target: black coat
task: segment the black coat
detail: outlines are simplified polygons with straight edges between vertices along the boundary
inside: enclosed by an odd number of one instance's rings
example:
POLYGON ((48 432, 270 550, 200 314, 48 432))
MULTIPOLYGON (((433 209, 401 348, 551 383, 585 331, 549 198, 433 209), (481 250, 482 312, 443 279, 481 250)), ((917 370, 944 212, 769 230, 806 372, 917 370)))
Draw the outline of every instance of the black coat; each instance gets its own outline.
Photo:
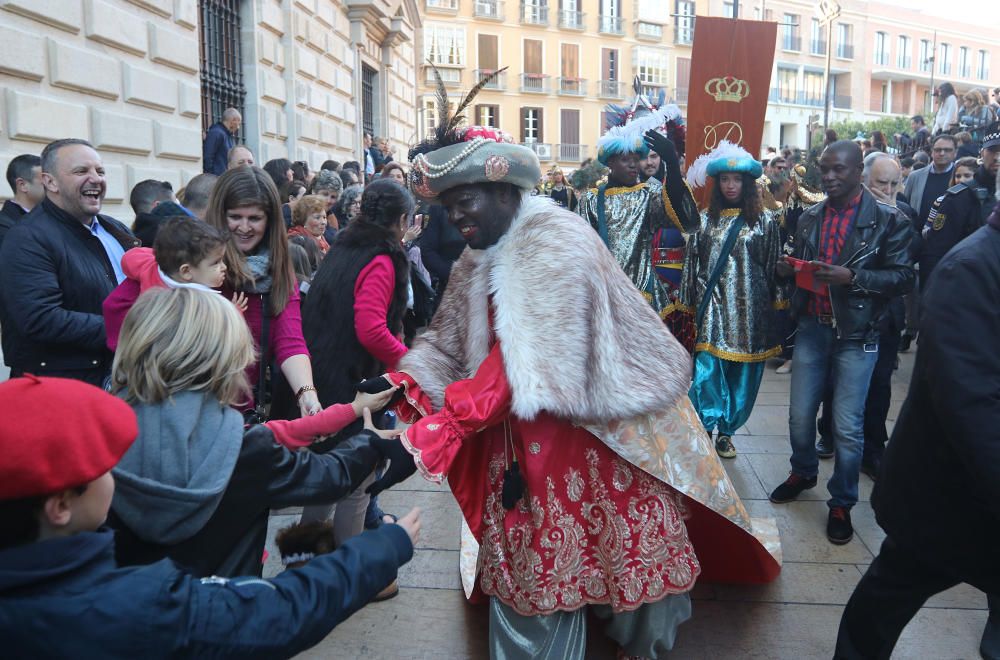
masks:
POLYGON ((8 231, 15 226, 26 213, 23 208, 12 200, 6 200, 0 210, 0 247, 8 231))
MULTIPOLYGON (((891 299, 911 291, 916 278, 909 252, 911 224, 897 209, 876 201, 870 192, 864 190, 851 230, 835 264, 855 271, 854 284, 830 287, 831 301, 839 338, 868 342, 877 342, 879 328, 891 299)), ((798 220, 792 257, 808 261, 816 259, 827 200, 806 209, 798 220)), ((806 312, 809 292, 795 288, 792 296, 791 311, 797 317, 806 312)))
MULTIPOLYGON (((302 309, 304 336, 312 358, 314 381, 319 399, 324 408, 336 403, 350 403, 356 395, 356 385, 364 380, 382 375, 387 367, 367 352, 356 336, 354 311, 354 290, 359 274, 378 255, 390 255, 395 273, 395 286, 386 321, 388 329, 395 334, 402 332, 408 294, 409 262, 400 242, 385 231, 363 222, 355 222, 338 233, 311 283, 309 295, 302 309)), ((361 425, 360 420, 335 435, 333 440, 315 444, 312 448, 322 451, 355 432, 361 425)))
MULTIPOLYGON (((0 250, 0 324, 3 328, 5 361, 14 371, 79 379, 99 385, 110 368, 112 353, 107 349, 102 303, 117 285, 114 270, 100 241, 81 223, 46 199, 12 229, 8 233, 0 250)), ((100 215, 97 220, 127 250, 140 244, 123 224, 107 216, 100 215)))
POLYGON ((459 231, 449 222, 446 210, 441 205, 433 205, 428 210, 429 219, 418 244, 421 249, 421 258, 424 265, 436 281, 437 290, 439 297, 446 287, 450 274, 451 267, 465 249, 467 244, 459 231))
POLYGON ((112 509, 107 522, 116 530, 116 559, 120 565, 148 564, 169 557, 198 576, 217 576, 261 575, 261 558, 264 547, 270 510, 284 507, 331 503, 350 494, 374 469, 379 456, 369 441, 374 434, 365 431, 333 452, 322 456, 306 451, 292 451, 277 444, 272 433, 265 425, 252 426, 244 435, 242 446, 227 487, 216 510, 201 531, 183 542, 170 546, 147 542, 127 527, 112 509))
POLYGON ((996 567, 1000 551, 1000 357, 995 340, 1000 334, 1000 316, 995 308, 1000 291, 1000 230, 992 225, 982 228, 953 249, 938 265, 935 276, 923 294, 920 342, 909 392, 889 442, 871 501, 879 523, 900 546, 920 557, 923 561, 993 594, 1000 593, 1000 570, 996 567))

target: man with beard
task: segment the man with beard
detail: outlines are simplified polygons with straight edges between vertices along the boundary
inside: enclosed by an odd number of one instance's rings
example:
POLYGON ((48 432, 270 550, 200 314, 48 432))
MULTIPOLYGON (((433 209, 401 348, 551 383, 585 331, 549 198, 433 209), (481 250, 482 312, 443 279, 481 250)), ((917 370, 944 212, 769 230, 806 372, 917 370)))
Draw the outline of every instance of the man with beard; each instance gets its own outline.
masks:
MULTIPOLYGON (((375 380, 379 389, 402 384, 405 394, 396 411, 411 425, 395 445, 387 475, 372 487, 373 493, 419 471, 426 479, 449 482, 479 549, 478 576, 468 575, 467 590, 490 597, 490 656, 581 660, 585 656, 587 611, 608 622, 607 632, 627 654, 657 658, 672 647, 678 625, 690 616, 689 592, 696 578, 767 582, 779 569, 749 519, 717 514, 738 501, 686 395, 691 361, 627 277, 596 233, 587 230, 578 217, 544 197, 528 194, 541 173, 536 155, 496 129, 485 127, 456 128, 449 120, 446 93, 437 136, 412 151, 411 189, 427 201, 439 200, 469 246, 452 270, 449 285, 433 322, 399 364, 400 371, 375 380)), ((634 182, 638 158, 630 159, 634 182)))
POLYGON ((924 230, 925 239, 920 258, 921 287, 925 286, 937 264, 949 250, 983 225, 997 204, 995 196, 997 173, 1000 169, 1000 125, 984 137, 981 152, 982 163, 976 172, 971 182, 958 184, 949 188, 945 194, 937 199, 930 210, 924 230))
POLYGON ((47 198, 7 234, 0 252, 0 321, 4 334, 5 359, 13 377, 28 373, 78 379, 101 387, 110 370, 113 354, 107 349, 102 304, 106 296, 124 279, 120 261, 126 250, 140 244, 122 223, 100 213, 107 186, 102 159, 88 142, 78 139, 63 139, 47 145, 41 154, 41 170, 47 198))

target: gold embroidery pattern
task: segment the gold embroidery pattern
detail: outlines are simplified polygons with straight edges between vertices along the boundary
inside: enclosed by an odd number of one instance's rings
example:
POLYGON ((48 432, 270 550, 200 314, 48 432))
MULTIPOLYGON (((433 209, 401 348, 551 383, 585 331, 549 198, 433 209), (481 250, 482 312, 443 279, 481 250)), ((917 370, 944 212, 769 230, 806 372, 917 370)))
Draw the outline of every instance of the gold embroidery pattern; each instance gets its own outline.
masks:
POLYGON ((572 466, 561 476, 566 485, 566 499, 561 498, 556 486, 559 477, 546 476, 544 505, 539 497, 525 497, 528 516, 518 515, 507 522, 512 513, 503 510, 500 497, 503 454, 496 454, 490 461, 491 488, 483 515, 484 528, 480 552, 480 584, 485 594, 494 596, 524 615, 548 614, 560 610, 574 610, 586 604, 609 604, 616 611, 628 611, 671 594, 690 591, 701 570, 682 521, 687 513, 675 490, 619 460, 607 466, 594 448, 585 451, 587 478, 572 466))

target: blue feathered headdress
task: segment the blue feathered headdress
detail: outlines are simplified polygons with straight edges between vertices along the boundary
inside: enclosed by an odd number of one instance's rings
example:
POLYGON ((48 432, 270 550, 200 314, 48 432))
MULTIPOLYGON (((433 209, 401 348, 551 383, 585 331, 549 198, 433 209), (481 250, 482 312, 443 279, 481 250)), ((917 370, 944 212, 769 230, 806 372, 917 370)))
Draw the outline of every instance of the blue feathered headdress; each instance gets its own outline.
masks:
POLYGON ((708 176, 717 176, 724 172, 746 173, 756 180, 762 173, 762 166, 760 162, 752 157, 750 153, 738 145, 722 140, 712 152, 698 157, 687 170, 686 179, 691 187, 703 187, 708 176))
POLYGON ((641 91, 641 85, 637 78, 634 84, 636 96, 631 106, 610 104, 606 108, 607 123, 606 132, 598 141, 598 149, 597 158, 601 164, 606 165, 612 156, 625 153, 636 153, 645 158, 649 151, 643 137, 648 130, 655 129, 665 133, 674 143, 679 155, 684 153, 684 121, 678 106, 666 103, 665 91, 661 89, 656 100, 651 101, 641 91))

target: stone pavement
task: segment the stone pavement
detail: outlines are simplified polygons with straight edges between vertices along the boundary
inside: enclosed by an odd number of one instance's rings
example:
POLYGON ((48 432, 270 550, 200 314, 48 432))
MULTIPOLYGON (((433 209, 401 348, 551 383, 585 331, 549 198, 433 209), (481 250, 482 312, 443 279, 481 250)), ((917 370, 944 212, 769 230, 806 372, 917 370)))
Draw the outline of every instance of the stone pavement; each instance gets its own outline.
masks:
MULTIPOLYGON (((823 485, 832 472, 832 461, 821 461, 821 483, 795 503, 774 506, 767 499, 767 493, 787 476, 788 468, 787 418, 790 376, 776 375, 769 365, 752 418, 734 440, 740 456, 724 463, 753 516, 776 516, 781 533, 785 564, 780 578, 770 585, 750 587, 699 584, 694 591, 694 617, 682 626, 672 658, 831 658, 842 609, 883 538, 868 503, 873 483, 867 476, 861 476, 861 503, 852 511, 856 537, 846 546, 832 546, 825 537, 827 491, 823 485)), ((449 491, 415 477, 381 496, 382 508, 400 514, 412 506, 422 507, 424 523, 416 556, 400 573, 401 594, 395 599, 364 608, 301 658, 455 659, 488 657, 486 608, 467 605, 460 587, 458 560, 460 513, 449 491)), ((904 631, 893 658, 978 658, 978 644, 986 618, 986 596, 964 584, 932 599, 904 631)), ((889 419, 894 421, 906 392, 913 353, 902 355, 889 419)), ((592 624, 588 659, 615 658, 615 650, 592 624)), ((272 515, 272 532, 298 518, 291 510, 272 515)), ((278 570, 276 549, 271 544, 267 575, 278 570)))

